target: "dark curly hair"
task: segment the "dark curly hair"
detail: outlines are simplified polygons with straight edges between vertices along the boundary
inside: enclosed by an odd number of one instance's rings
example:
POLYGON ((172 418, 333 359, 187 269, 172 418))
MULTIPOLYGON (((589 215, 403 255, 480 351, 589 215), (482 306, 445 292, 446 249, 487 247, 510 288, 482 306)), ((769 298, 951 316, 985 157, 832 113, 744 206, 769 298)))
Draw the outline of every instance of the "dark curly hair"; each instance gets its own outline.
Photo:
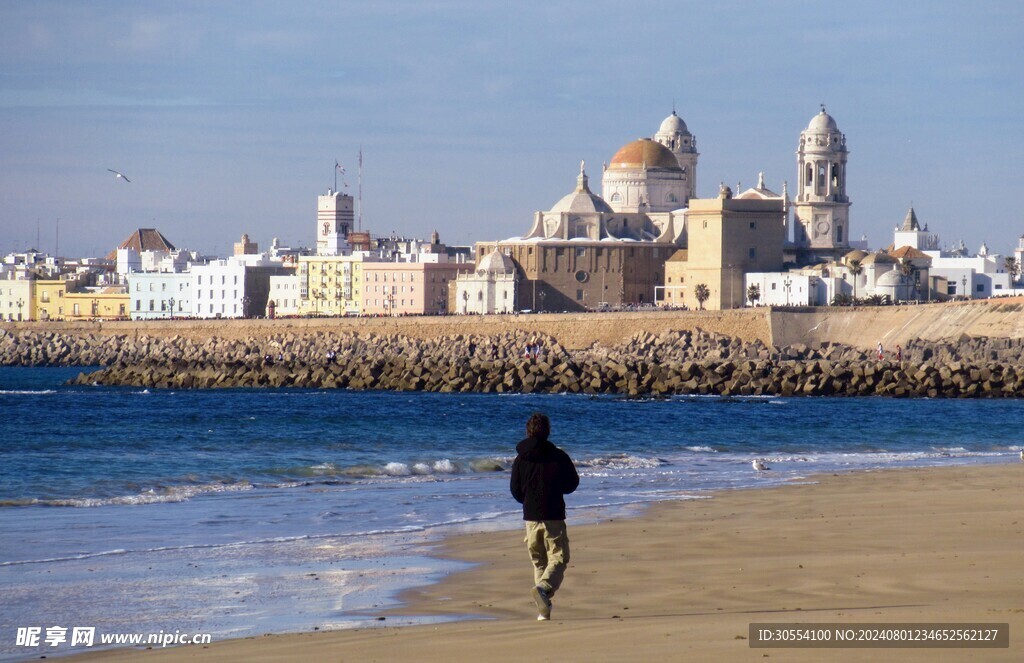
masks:
POLYGON ((526 427, 526 432, 528 436, 541 440, 546 440, 550 433, 550 423, 549 419, 546 415, 539 413, 534 413, 527 422, 526 427))

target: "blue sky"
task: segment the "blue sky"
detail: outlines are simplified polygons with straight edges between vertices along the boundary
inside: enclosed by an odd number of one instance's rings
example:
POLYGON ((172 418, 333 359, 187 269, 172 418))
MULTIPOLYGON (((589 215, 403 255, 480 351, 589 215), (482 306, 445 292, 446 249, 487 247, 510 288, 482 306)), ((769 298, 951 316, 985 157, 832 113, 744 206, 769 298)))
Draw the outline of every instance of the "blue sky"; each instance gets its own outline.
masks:
POLYGON ((580 159, 586 159, 593 189, 599 190, 600 168, 625 142, 654 133, 674 104, 699 142, 698 196, 714 196, 720 181, 753 185, 760 170, 774 190, 795 179, 797 136, 824 102, 848 138, 852 235, 884 247, 910 204, 947 245, 965 239, 973 251, 984 240, 994 252, 1009 253, 1024 230, 1018 199, 1024 150, 1024 2, 728 2, 506 2, 468 1, 280 2, 0 0, 0 253, 35 246, 52 252, 59 218, 60 253, 73 256, 105 253, 137 227, 158 227, 177 246, 224 254, 243 231, 264 246, 276 235, 287 245, 314 245, 316 196, 332 185, 335 158, 344 164, 354 193, 357 151, 364 150, 363 224, 374 233, 426 236, 436 228, 453 245, 526 233, 534 211, 546 209, 574 187, 580 159), (116 181, 106 168, 121 170, 132 182, 116 181))

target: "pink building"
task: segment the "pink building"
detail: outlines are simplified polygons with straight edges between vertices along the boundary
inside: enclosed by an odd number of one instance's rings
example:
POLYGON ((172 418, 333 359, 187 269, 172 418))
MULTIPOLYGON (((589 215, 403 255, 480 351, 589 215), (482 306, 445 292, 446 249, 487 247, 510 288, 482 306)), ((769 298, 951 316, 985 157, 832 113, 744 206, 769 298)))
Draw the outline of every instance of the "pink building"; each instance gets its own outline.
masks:
POLYGON ((421 262, 364 262, 362 266, 364 279, 361 311, 363 315, 438 314, 448 312, 449 284, 454 282, 458 274, 473 271, 473 263, 421 262))

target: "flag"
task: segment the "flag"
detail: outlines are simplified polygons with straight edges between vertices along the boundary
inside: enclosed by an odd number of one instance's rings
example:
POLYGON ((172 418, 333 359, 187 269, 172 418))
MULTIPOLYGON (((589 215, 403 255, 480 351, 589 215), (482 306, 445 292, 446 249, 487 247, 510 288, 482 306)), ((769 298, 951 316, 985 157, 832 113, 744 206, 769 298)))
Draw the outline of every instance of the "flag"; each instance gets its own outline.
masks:
POLYGON ((342 174, 345 174, 346 172, 345 168, 341 164, 336 161, 335 166, 338 171, 342 174))

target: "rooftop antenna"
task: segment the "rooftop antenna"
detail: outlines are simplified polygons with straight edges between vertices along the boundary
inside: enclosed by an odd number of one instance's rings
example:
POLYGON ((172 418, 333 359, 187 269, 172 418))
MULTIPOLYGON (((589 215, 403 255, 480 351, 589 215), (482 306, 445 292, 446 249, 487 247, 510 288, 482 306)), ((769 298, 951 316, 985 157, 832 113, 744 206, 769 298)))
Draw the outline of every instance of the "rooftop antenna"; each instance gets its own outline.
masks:
POLYGON ((361 231, 362 201, 361 192, 362 194, 362 173, 363 159, 361 146, 360 145, 358 157, 358 206, 357 229, 361 231))

